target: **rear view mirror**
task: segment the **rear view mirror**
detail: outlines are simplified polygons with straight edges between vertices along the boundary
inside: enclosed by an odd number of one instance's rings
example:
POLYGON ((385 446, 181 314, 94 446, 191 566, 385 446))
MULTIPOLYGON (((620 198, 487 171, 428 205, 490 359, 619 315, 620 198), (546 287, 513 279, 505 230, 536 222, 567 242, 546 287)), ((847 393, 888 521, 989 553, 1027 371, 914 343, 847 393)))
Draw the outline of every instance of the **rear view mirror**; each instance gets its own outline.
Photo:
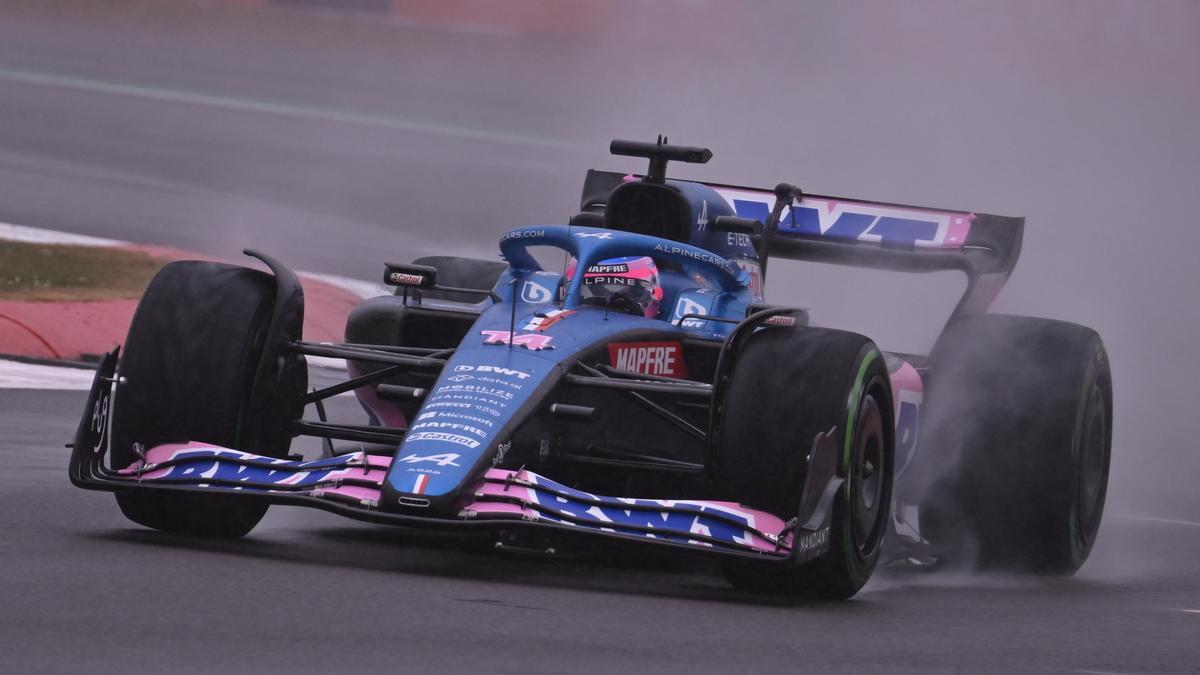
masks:
POLYGON ((437 268, 431 266, 410 264, 385 263, 384 284, 395 286, 429 289, 436 286, 437 268))

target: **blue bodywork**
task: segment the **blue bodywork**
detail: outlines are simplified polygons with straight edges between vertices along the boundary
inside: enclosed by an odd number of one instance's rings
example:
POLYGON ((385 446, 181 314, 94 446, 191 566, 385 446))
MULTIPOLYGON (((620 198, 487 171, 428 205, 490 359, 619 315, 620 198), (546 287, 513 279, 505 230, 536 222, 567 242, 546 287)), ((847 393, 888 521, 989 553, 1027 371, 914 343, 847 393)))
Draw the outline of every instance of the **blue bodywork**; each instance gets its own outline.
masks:
POLYGON ((649 236, 597 228, 551 225, 516 228, 502 235, 500 249, 509 266, 494 289, 500 301, 485 309, 458 347, 427 396, 397 452, 384 486, 382 508, 391 509, 401 504, 451 511, 495 462, 500 447, 525 422, 582 353, 607 343, 641 339, 652 330, 656 339, 679 339, 689 335, 721 341, 734 326, 730 323, 697 319, 682 321, 682 306, 690 313, 741 319, 757 298, 750 287, 749 274, 732 261, 699 247, 649 236), (645 318, 581 303, 582 274, 567 282, 541 268, 528 249, 540 246, 558 247, 576 258, 580 269, 618 256, 650 256, 671 271, 660 272, 672 289, 658 318, 645 318), (554 321, 543 327, 535 320, 553 317, 554 321))

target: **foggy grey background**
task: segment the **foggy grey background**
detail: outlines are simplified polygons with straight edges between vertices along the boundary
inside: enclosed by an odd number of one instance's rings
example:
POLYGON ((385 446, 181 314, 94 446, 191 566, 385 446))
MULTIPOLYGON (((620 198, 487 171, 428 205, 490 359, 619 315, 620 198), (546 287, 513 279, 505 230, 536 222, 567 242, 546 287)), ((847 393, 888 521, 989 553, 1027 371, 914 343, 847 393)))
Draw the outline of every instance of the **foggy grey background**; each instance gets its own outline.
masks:
MULTIPOLYGON (((1193 216, 1200 172, 1200 49, 1195 38, 1200 6, 1188 0, 721 2, 714 0, 609 2, 574 33, 491 30, 486 26, 394 25, 375 17, 195 8, 172 2, 8 2, 0 36, 0 220, 180 246, 233 257, 246 245, 262 247, 305 269, 373 279, 382 260, 456 251, 490 257, 497 234, 512 225, 564 221, 574 210, 586 168, 637 169, 641 164, 606 156, 607 140, 668 134, 675 142, 710 146, 716 156, 708 166, 676 166, 674 175, 760 186, 790 181, 812 192, 1026 216, 1022 261, 994 310, 1064 318, 1097 328, 1109 346, 1115 378, 1116 415, 1111 506, 1138 512, 1181 515, 1200 506, 1193 484, 1200 471, 1191 417, 1199 402, 1195 349, 1198 227, 1193 216)), ((889 349, 925 351, 963 286, 955 272, 919 278, 776 263, 768 283, 769 300, 810 306, 817 322, 863 330, 889 349)))
MULTIPOLYGON (((641 164, 606 155, 610 138, 670 139, 714 149, 710 165, 675 167, 674 176, 765 186, 788 180, 812 192, 1026 216, 1024 253, 995 311, 1057 317, 1093 326, 1108 344, 1115 381, 1116 424, 1109 505, 1093 557, 1074 579, 952 578, 881 571, 851 604, 784 607, 737 596, 715 575, 515 560, 411 543, 411 537, 307 510, 275 509, 247 541, 216 546, 139 531, 121 518, 109 496, 68 488, 63 447, 82 402, 81 392, 0 392, 0 507, 6 514, 0 545, 0 668, 60 670, 67 661, 97 669, 277 668, 284 648, 291 666, 379 669, 381 649, 426 669, 555 671, 587 662, 599 668, 686 672, 784 663, 831 671, 1186 672, 1196 664, 1196 522, 1200 522, 1195 341, 1200 157, 1200 2, 1155 0, 831 2, 676 0, 545 1, 585 18, 561 31, 525 30, 480 20, 402 22, 371 14, 252 9, 172 0, 0 0, 0 221, 186 248, 235 260, 244 247, 259 247, 302 269, 374 280, 383 262, 440 253, 492 256, 500 233, 516 225, 564 221, 575 211, 585 169, 638 170, 641 164), (304 589, 305 611, 280 611, 279 579, 304 589)), ((908 276, 776 261, 768 278, 768 300, 811 307, 816 321, 872 334, 885 349, 925 351, 963 285, 957 274, 908 276)))
MULTIPOLYGON (((1198 401, 1194 351, 1197 227, 1192 216, 1200 172, 1200 51, 1193 36, 1200 14, 1193 2, 958 2, 729 3, 699 1, 616 3, 601 24, 578 36, 416 28, 400 31, 365 18, 290 16, 269 21, 218 11, 184 20, 154 3, 11 5, 30 22, 2 27, 23 36, 0 44, 6 89, 25 87, 46 101, 5 96, 4 164, 14 174, 0 184, 0 217, 8 221, 79 230, 233 256, 245 245, 261 246, 306 269, 373 278, 382 259, 458 250, 489 256, 498 232, 528 222, 561 222, 573 212, 585 168, 641 168, 605 154, 609 138, 669 135, 677 142, 710 146, 716 157, 707 167, 677 166, 674 175, 765 186, 787 179, 813 192, 1027 216, 1022 261, 994 309, 1074 320, 1099 329, 1111 352, 1117 392, 1112 504, 1139 512, 1176 513, 1198 504, 1192 484, 1200 472, 1190 421, 1198 401), (110 39, 63 44, 64 18, 73 30, 110 39), (48 190, 43 171, 69 175, 48 190), (40 28, 59 38, 29 44, 40 28), (64 81, 29 81, 29 72, 64 81), (113 183, 135 196, 114 197, 113 183), (243 100, 267 109, 237 109, 243 100)), ((887 348, 925 351, 963 284, 954 272, 921 277, 776 263, 768 283, 769 300, 811 306, 818 322, 864 330, 887 348)))

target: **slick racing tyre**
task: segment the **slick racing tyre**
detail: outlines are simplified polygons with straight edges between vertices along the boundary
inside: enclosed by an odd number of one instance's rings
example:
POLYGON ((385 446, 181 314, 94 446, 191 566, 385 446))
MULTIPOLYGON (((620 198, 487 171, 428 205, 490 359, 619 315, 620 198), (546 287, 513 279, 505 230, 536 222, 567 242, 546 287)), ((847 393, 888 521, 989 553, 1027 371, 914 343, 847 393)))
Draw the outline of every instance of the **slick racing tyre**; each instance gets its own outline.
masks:
POLYGON ((725 577, 737 588, 809 598, 840 599, 852 597, 867 582, 877 562, 890 514, 894 468, 893 409, 890 382, 882 356, 870 338, 849 332, 818 328, 762 328, 748 337, 734 358, 722 405, 717 473, 718 489, 724 498, 780 516, 786 520, 799 515, 808 455, 817 436, 832 431, 837 454, 837 475, 845 480, 834 501, 828 552, 803 565, 730 559, 724 566, 725 577))
POLYGON ((932 372, 926 391, 922 445, 941 471, 920 508, 920 530, 951 564, 1070 575, 1085 562, 1096 539, 1105 500, 1111 454, 1112 410, 1112 379, 1106 351, 1098 334, 1090 328, 1061 321, 1016 316, 982 315, 958 320, 947 329, 931 355, 932 372))
MULTIPOLYGON (((200 441, 279 458, 286 456, 291 436, 268 430, 267 422, 250 413, 263 410, 252 401, 255 376, 263 351, 275 298, 275 282, 269 274, 246 268, 207 262, 184 261, 167 264, 152 280, 139 303, 122 351, 118 371, 126 383, 118 388, 113 410, 112 467, 125 468, 137 460, 134 442, 149 448, 162 443, 200 441)), ((153 529, 202 536, 233 538, 244 536, 259 522, 268 507, 265 501, 235 496, 190 493, 158 494, 119 491, 115 498, 128 519, 153 529)), ((282 387, 299 402, 307 376, 301 361, 281 375, 282 387)))

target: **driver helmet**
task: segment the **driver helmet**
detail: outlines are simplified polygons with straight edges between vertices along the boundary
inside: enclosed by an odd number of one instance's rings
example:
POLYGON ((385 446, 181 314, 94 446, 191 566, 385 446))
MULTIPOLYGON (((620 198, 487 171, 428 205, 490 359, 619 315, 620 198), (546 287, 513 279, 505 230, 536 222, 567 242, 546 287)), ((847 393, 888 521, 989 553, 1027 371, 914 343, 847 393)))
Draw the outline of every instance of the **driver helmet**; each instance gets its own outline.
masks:
MULTIPOLYGON (((623 257, 605 260, 592 265, 585 271, 581 293, 584 304, 602 306, 649 318, 657 317, 664 294, 659 279, 658 268, 650 257, 623 257)), ((572 280, 576 272, 577 260, 572 256, 566 272, 566 280, 572 280)))

